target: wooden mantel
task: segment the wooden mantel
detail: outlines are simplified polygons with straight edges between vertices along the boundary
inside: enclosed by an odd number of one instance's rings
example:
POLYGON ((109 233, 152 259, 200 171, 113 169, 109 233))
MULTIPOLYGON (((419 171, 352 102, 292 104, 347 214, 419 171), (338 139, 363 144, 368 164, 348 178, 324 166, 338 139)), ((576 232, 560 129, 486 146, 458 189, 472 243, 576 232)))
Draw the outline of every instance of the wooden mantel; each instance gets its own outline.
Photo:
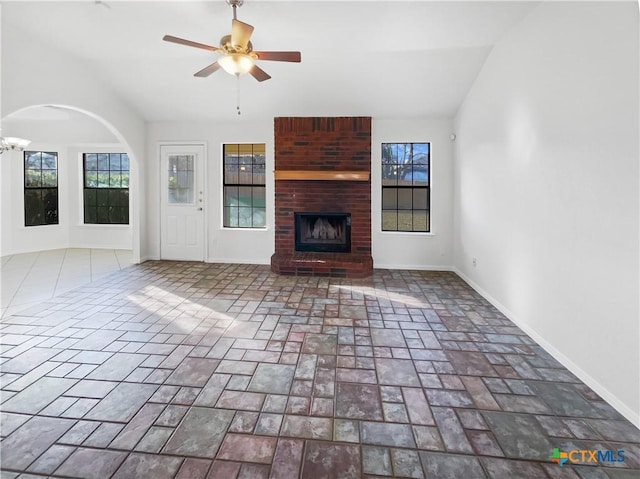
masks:
POLYGON ((338 171, 318 170, 274 170, 275 180, 313 180, 336 181, 369 181, 370 177, 370 172, 366 171, 350 171, 342 170, 338 171))

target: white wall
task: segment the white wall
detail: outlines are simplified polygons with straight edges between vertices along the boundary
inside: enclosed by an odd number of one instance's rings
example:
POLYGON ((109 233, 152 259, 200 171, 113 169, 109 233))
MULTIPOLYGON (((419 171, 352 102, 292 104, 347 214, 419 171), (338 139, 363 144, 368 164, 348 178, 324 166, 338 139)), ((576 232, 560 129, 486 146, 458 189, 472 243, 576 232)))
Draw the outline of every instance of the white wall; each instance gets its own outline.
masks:
MULTIPOLYGON (((145 121, 117 96, 99 75, 95 73, 87 63, 70 57, 10 26, 2 25, 1 80, 1 107, 0 118, 4 119, 13 113, 35 105, 63 105, 86 112, 102 122, 126 148, 131 160, 130 220, 131 225, 133 260, 137 261, 147 253, 142 249, 146 241, 145 193, 140 171, 144 166, 141 162, 145 157, 145 121), (36 70, 40 74, 34 74, 34 65, 36 70)), ((1 237, 4 241, 7 234, 3 231, 1 237)), ((3 169, 3 189, 6 180, 3 169)), ((32 136, 35 145, 39 139, 32 136)))
POLYGON ((453 128, 451 120, 372 120, 372 253, 375 268, 434 269, 450 269, 452 265, 452 249, 453 233, 452 142, 450 138, 453 128), (381 144, 395 142, 429 142, 431 146, 431 233, 420 233, 383 232, 381 228, 381 144))
POLYGON ((638 6, 634 2, 620 3, 544 2, 494 47, 456 119, 455 173, 455 265, 458 271, 528 333, 635 424, 640 424, 639 289, 638 6))
POLYGON ((88 144, 80 146, 73 146, 48 143, 35 142, 28 146, 31 151, 49 151, 58 153, 58 225, 24 226, 24 191, 23 154, 19 152, 5 152, 2 156, 2 167, 1 216, 3 240, 0 246, 0 256, 51 249, 70 248, 88 248, 131 249, 132 235, 130 225, 85 225, 83 215, 83 187, 82 152, 122 152, 122 147, 99 144, 88 144))
MULTIPOLYGON (((147 246, 151 258, 160 258, 159 159, 159 145, 163 143, 205 143, 207 147, 206 211, 208 227, 207 261, 268 264, 275 249, 274 238, 274 158, 273 119, 257 121, 178 123, 159 122, 149 124, 147 149, 149 153, 147 161, 151 167, 148 172, 149 236, 151 240, 147 246), (255 230, 222 228, 221 206, 222 196, 222 143, 243 143, 252 142, 265 143, 267 154, 266 178, 267 229, 255 230)), ((399 121, 374 119, 372 129, 372 235, 374 266, 378 267, 449 269, 452 264, 452 149, 449 137, 452 130, 452 121, 399 121), (432 234, 381 232, 381 142, 431 142, 433 187, 432 196, 432 234)))
POLYGON ((150 259, 160 258, 160 162, 159 144, 205 143, 206 149, 205 213, 207 224, 207 239, 206 254, 207 262, 228 262, 262 264, 268 264, 275 250, 274 221, 274 190, 273 119, 260 122, 246 122, 239 118, 237 122, 208 122, 186 123, 159 122, 148 124, 147 160, 148 216, 148 242, 146 246, 150 259), (267 227, 263 229, 236 229, 222 228, 222 143, 266 143, 266 185, 267 227))

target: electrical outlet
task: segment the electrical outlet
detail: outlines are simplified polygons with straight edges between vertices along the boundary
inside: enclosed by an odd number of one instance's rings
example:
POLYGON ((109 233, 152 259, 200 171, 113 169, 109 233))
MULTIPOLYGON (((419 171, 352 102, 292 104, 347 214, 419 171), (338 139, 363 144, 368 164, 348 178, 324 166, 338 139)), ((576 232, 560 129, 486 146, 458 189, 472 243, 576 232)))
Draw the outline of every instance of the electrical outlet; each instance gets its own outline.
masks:
POLYGON ((475 257, 473 257, 472 260, 472 266, 475 268, 477 265, 477 261, 475 257))

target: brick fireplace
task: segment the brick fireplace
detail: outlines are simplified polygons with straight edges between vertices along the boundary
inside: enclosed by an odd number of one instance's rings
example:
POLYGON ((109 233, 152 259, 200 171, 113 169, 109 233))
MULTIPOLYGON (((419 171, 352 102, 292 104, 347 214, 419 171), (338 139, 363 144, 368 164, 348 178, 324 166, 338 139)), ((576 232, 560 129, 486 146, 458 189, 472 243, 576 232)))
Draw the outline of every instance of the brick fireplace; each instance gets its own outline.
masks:
POLYGON ((371 255, 371 117, 304 117, 286 118, 274 119, 275 151, 275 252, 271 259, 271 270, 279 274, 360 278, 372 275, 373 263, 371 255))

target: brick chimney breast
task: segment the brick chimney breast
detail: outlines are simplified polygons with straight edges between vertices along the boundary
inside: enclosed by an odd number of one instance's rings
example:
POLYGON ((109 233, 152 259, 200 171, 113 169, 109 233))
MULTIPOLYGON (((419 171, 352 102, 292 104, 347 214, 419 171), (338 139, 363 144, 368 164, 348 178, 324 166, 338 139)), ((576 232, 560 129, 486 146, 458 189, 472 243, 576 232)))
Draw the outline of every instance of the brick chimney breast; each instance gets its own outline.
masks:
POLYGON ((274 119, 275 170, 277 178, 278 172, 293 172, 299 179, 275 179, 275 252, 271 259, 272 271, 283 274, 348 277, 366 277, 372 273, 373 265, 371 254, 371 117, 279 117, 274 119), (299 212, 330 213, 351 213, 351 244, 350 253, 322 253, 296 252, 294 214, 299 212), (341 172, 348 172, 353 177, 363 173, 363 177, 354 182, 341 179, 310 180, 306 177, 327 177, 328 172, 334 172, 341 178, 341 172))

